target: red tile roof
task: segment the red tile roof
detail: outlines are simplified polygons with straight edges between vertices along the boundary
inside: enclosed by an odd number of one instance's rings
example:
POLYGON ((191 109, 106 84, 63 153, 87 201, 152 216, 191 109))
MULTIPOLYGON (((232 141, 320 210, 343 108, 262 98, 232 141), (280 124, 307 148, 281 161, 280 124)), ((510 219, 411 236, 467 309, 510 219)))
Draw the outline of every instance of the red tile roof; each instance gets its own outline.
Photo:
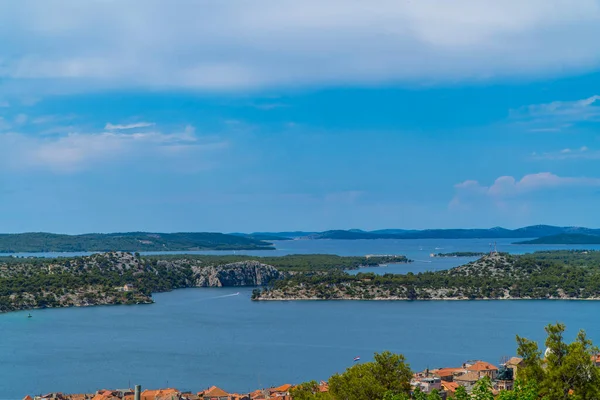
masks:
POLYGON ((498 368, 491 364, 483 361, 477 361, 476 363, 466 368, 469 371, 479 371, 494 370, 498 370, 498 368))
POLYGON ((441 369, 431 370, 430 372, 440 377, 455 376, 453 375, 463 373, 465 372, 465 368, 439 368, 441 369))
POLYGON ((225 397, 229 396, 229 394, 223 390, 215 386, 213 386, 203 393, 203 396, 208 397, 225 397))
POLYGON ((278 387, 269 389, 269 390, 271 393, 276 392, 287 392, 293 386, 290 384, 285 384, 278 387))
POLYGON ((458 387, 459 385, 458 383, 454 382, 450 382, 442 381, 441 383, 444 390, 454 393, 458 387))

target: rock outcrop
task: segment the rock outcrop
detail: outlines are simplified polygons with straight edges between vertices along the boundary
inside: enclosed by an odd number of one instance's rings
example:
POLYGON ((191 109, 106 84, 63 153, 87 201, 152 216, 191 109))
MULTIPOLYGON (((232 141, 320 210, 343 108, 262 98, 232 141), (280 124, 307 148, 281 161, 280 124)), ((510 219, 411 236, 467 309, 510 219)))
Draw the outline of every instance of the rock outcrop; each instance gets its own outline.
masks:
POLYGON ((261 263, 257 261, 245 261, 216 266, 209 266, 205 267, 197 266, 192 267, 194 274, 194 285, 197 287, 216 287, 239 286, 262 286, 282 277, 282 273, 272 266, 261 263))

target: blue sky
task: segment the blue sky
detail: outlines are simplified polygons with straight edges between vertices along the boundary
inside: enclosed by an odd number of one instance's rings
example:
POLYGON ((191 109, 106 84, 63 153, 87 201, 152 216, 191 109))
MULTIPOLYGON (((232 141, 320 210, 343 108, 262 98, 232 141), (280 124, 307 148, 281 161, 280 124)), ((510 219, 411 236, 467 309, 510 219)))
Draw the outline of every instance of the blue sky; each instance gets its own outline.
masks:
POLYGON ((538 223, 600 227, 600 47, 600 1, 540 1, 435 0, 358 2, 306 0, 302 2, 261 0, 251 7, 246 1, 168 3, 149 0, 142 9, 137 2, 64 1, 0 3, 0 232, 46 231, 71 233, 125 231, 252 231, 403 228, 516 227, 538 223))

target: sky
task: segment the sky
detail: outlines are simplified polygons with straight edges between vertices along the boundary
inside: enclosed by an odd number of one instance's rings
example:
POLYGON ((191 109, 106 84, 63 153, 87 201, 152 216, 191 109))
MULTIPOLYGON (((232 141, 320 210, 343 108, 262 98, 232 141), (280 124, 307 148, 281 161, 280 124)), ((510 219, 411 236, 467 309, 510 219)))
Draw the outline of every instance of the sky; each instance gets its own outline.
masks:
POLYGON ((600 45, 600 0, 453 0, 375 0, 370 2, 349 0, 164 1, 62 0, 0 2, 0 233, 40 231, 64 233, 135 231, 173 232, 184 231, 249 232, 258 231, 403 228, 407 229, 517 227, 536 224, 600 227, 600 45))

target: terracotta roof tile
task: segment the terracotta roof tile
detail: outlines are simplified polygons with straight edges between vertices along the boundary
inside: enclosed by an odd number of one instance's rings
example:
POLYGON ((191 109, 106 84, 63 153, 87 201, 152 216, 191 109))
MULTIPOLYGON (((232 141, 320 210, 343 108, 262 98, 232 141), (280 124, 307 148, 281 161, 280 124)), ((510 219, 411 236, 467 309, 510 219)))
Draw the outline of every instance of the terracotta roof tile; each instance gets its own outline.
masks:
POLYGON ((441 368, 439 369, 431 370, 430 372, 440 377, 453 376, 457 374, 465 373, 466 372, 465 368, 441 368))
POLYGON ((479 380, 480 378, 477 372, 474 371, 470 371, 465 374, 458 376, 454 378, 455 381, 468 382, 475 382, 479 380))
POLYGON ((442 381, 441 383, 444 390, 454 393, 458 387, 459 385, 458 383, 454 382, 450 382, 442 381))
POLYGON ((229 396, 229 394, 223 390, 215 386, 213 386, 207 390, 203 395, 205 396, 212 397, 212 396, 217 397, 224 397, 229 396))
POLYGON ((479 371, 494 370, 498 370, 498 368, 491 364, 483 361, 477 361, 476 363, 466 368, 468 372, 469 371, 479 371))

